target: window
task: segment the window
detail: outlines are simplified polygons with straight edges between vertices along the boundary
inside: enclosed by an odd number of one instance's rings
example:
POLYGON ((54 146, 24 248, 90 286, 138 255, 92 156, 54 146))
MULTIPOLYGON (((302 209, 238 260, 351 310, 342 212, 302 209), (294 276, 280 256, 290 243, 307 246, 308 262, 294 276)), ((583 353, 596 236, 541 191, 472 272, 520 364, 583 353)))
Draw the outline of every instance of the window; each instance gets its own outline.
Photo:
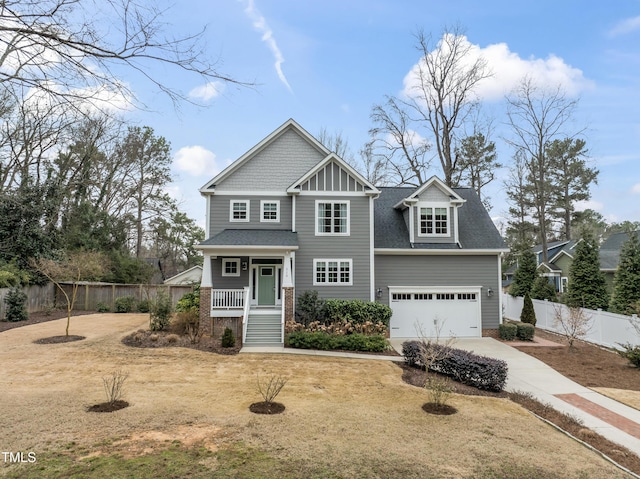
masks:
POLYGON ((249 222, 249 207, 250 203, 249 200, 232 200, 230 203, 230 222, 249 222))
POLYGON ((458 300, 466 300, 475 301, 476 299, 476 294, 474 293, 458 293, 458 300))
POLYGON ((314 285, 352 285, 352 259, 316 259, 314 262, 314 285))
POLYGON ((436 299, 439 300, 455 300, 455 294, 453 293, 437 293, 436 295, 436 299))
POLYGON ((419 236, 448 236, 448 207, 420 207, 419 226, 419 236))
POLYGON ((411 300, 412 295, 409 293, 392 293, 392 301, 406 301, 411 300))
POLYGON ((279 211, 280 201, 273 201, 261 200, 261 222, 279 222, 279 211))
POLYGON ((240 259, 222 259, 222 276, 240 276, 240 259))
POLYGON ((349 235, 349 202, 332 202, 316 201, 317 221, 316 235, 323 235, 336 234, 345 235, 349 235))

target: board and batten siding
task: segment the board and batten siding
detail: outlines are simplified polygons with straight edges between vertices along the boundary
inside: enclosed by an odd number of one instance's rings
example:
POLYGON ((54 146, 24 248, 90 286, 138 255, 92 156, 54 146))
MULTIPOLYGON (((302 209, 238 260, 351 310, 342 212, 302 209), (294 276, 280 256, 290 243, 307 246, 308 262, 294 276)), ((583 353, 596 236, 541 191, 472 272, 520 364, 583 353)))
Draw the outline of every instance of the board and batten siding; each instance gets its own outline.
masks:
POLYGON ((288 187, 321 161, 326 155, 320 151, 293 129, 288 129, 258 152, 248 161, 232 173, 219 184, 215 186, 216 191, 258 191, 262 190, 279 191, 285 191, 288 187))
POLYGON ((291 197, 286 195, 280 196, 265 196, 245 194, 237 195, 213 195, 208 198, 211 202, 210 213, 210 229, 208 237, 213 236, 226 229, 258 229, 281 230, 292 230, 292 201, 291 197), (231 201, 246 200, 250 201, 249 208, 249 222, 230 222, 230 213, 231 201), (280 205, 280 222, 261 222, 261 201, 279 201, 280 205))
POLYGON ((449 255, 416 255, 400 256, 375 254, 375 287, 382 290, 381 303, 390 305, 389 286, 441 287, 446 286, 456 287, 469 286, 482 286, 481 299, 482 329, 497 329, 500 321, 499 301, 500 289, 498 282, 498 255, 461 255, 457 256, 449 255), (487 293, 488 287, 493 291, 493 295, 488 298, 487 293))
POLYGON ((370 274, 371 270, 370 255, 370 198, 366 196, 325 196, 319 195, 301 195, 296 198, 296 228, 298 236, 299 249, 296 253, 295 269, 296 297, 308 290, 317 290, 321 298, 353 299, 371 300, 370 274), (327 235, 316 236, 316 200, 337 201, 350 201, 350 236, 327 235), (339 285, 335 286, 313 285, 314 275, 313 260, 322 258, 331 259, 352 259, 352 286, 339 285))

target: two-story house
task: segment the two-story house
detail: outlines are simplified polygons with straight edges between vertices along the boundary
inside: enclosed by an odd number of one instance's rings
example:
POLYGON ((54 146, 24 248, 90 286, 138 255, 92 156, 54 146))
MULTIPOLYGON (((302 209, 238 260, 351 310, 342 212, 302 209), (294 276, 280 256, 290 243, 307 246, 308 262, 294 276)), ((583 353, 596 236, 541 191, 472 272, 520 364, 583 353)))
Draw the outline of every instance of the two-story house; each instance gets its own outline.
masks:
POLYGON ((415 337, 421 334, 466 337, 481 336, 483 329, 496 329, 501 322, 500 277, 500 255, 507 249, 474 190, 463 188, 451 189, 434 176, 418 188, 378 188, 320 143, 293 120, 289 120, 202 187, 200 191, 207 201, 206 240, 198 246, 204 254, 201 290, 201 326, 216 335, 225 327, 231 327, 244 344, 282 344, 284 322, 294 318, 296 297, 308 290, 316 290, 321 297, 379 301, 392 307, 390 337, 415 337))

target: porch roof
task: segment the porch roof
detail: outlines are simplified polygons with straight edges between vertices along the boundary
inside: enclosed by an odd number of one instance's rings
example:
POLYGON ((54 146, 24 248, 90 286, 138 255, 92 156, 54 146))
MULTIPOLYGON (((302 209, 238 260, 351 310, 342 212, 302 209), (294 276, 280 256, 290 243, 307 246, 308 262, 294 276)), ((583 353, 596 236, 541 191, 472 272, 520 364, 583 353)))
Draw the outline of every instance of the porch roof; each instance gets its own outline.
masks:
POLYGON ((200 243, 199 247, 254 247, 258 248, 262 247, 275 248, 298 249, 298 242, 297 233, 290 230, 249 229, 248 229, 226 229, 200 243))

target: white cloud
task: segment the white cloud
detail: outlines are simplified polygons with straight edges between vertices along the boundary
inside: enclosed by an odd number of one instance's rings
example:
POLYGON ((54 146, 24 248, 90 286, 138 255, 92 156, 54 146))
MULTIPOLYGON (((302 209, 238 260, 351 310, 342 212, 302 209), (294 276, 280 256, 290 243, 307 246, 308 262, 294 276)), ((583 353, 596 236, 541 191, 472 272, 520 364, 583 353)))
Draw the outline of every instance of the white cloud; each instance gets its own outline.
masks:
POLYGON ((632 186, 631 191, 632 194, 639 194, 640 196, 640 183, 636 183, 636 184, 632 186))
POLYGON ((610 30, 609 35, 612 36, 616 36, 628 34, 640 29, 640 15, 635 17, 629 18, 623 20, 619 22, 610 30))
POLYGON ((188 93, 191 98, 202 100, 206 102, 211 100, 217 97, 221 94, 224 89, 224 84, 219 81, 213 81, 197 87, 193 89, 188 93))
POLYGON ((196 145, 181 148, 176 153, 174 159, 174 164, 177 169, 193 176, 200 176, 205 175, 208 177, 214 177, 220 170, 216 163, 216 157, 214 153, 201 146, 196 145))
POLYGON ((602 202, 591 200, 584 200, 580 201, 577 201, 575 205, 575 211, 583 211, 587 209, 593 210, 598 212, 604 210, 604 205, 602 202))
MULTIPOLYGON (((282 69, 282 65, 285 60, 283 55, 278 46, 271 29, 268 25, 266 20, 254 5, 254 0, 246 0, 246 7, 244 11, 252 22, 255 29, 262 34, 261 40, 266 43, 268 47, 271 51, 275 60, 274 66, 281 82, 286 86, 289 91, 293 91, 290 86, 282 69)), ((238 0, 242 2, 245 0, 238 0)))
MULTIPOLYGON (((463 37, 464 48, 468 48, 469 53, 466 57, 466 61, 469 68, 480 56, 486 60, 488 69, 494 74, 490 77, 482 80, 477 84, 475 92, 480 100, 492 101, 501 99, 515 88, 526 75, 541 87, 554 87, 561 86, 568 95, 575 95, 581 91, 591 87, 592 83, 584 77, 582 71, 565 63, 563 59, 552 54, 545 59, 531 58, 523 59, 516 53, 511 51, 506 43, 493 44, 483 48, 468 41, 466 37, 463 37)), ((409 96, 418 84, 419 80, 417 75, 419 64, 416 64, 405 77, 403 94, 409 96)), ((444 42, 440 41, 438 48, 441 48, 444 42)))

